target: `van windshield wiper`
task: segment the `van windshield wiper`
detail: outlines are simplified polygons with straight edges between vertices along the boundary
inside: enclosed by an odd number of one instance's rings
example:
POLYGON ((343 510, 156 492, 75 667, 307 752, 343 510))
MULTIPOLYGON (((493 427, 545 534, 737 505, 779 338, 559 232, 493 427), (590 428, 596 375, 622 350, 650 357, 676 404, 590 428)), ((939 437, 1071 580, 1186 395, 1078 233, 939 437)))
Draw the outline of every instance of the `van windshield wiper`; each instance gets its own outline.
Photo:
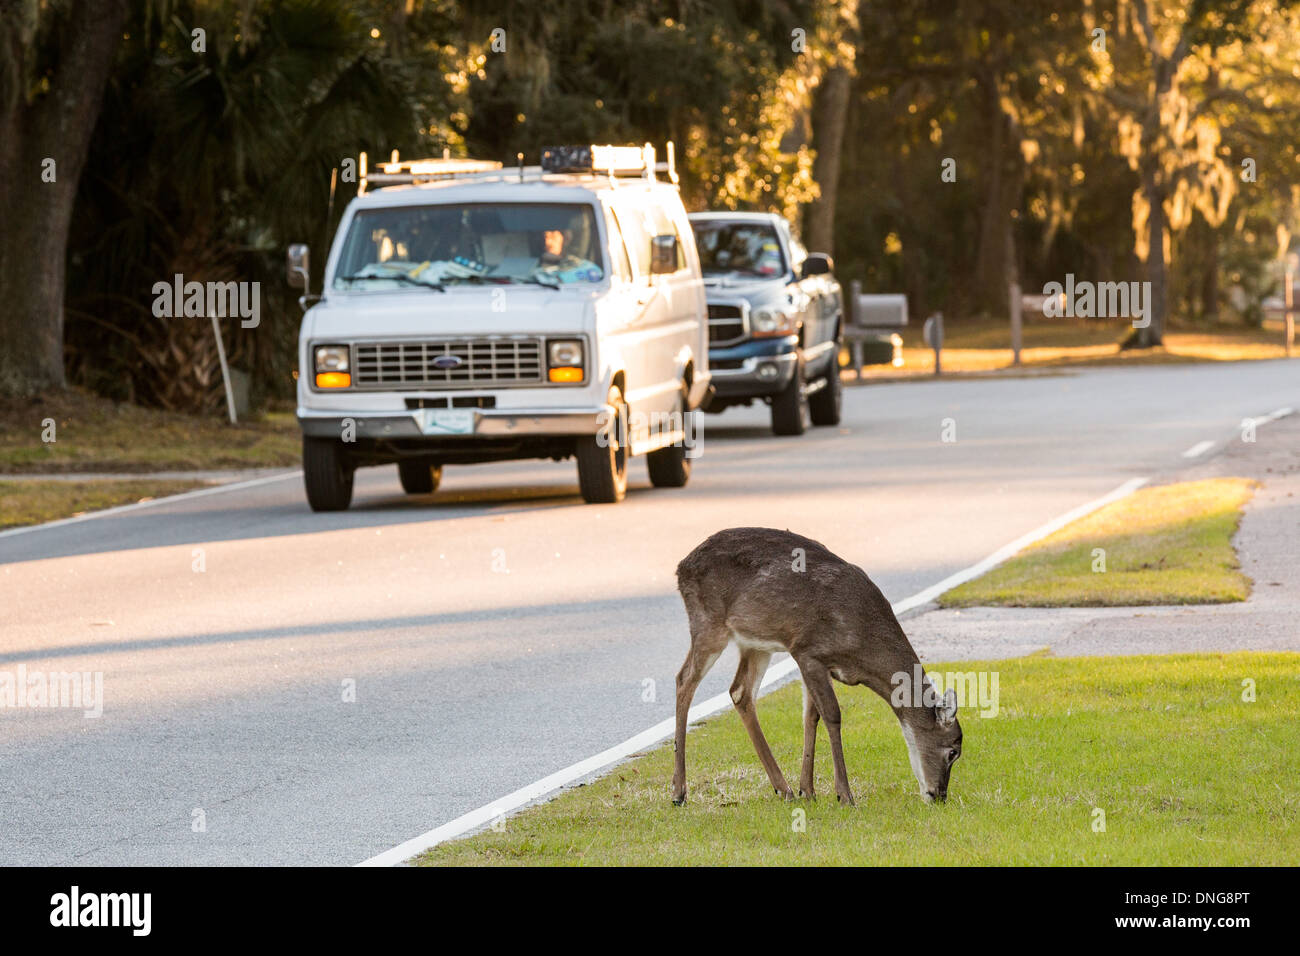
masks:
POLYGON ((557 277, 542 273, 540 274, 531 274, 527 276, 513 276, 512 279, 517 282, 536 284, 549 289, 559 289, 561 286, 561 282, 557 277))
POLYGON ((363 272, 337 278, 341 281, 350 282, 367 279, 378 280, 393 280, 424 288, 429 288, 442 292, 446 292, 445 286, 439 281, 423 281, 401 272, 370 274, 363 272))

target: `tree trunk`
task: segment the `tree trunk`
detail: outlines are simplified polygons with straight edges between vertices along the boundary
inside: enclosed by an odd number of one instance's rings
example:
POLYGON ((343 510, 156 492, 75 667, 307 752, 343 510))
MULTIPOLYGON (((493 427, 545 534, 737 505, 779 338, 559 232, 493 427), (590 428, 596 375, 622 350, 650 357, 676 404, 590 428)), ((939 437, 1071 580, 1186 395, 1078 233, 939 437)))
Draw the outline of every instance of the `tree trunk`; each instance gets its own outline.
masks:
POLYGON ((990 74, 984 74, 980 82, 986 105, 985 119, 989 127, 990 141, 983 153, 988 159, 982 177, 985 188, 975 266, 975 287, 978 291, 979 307, 986 312, 999 313, 1006 302, 1007 289, 1005 285, 1008 243, 1006 234, 1009 210, 1004 194, 1005 138, 1007 120, 1002 108, 997 78, 990 74))
POLYGON ((126 0, 80 0, 63 7, 30 12, 30 19, 16 16, 0 25, 0 46, 7 61, 0 94, 0 238, 0 393, 27 395, 65 384, 63 360, 63 309, 66 249, 77 188, 126 15, 126 0), (36 50, 36 17, 61 20, 52 30, 43 22, 42 35, 62 38, 58 49, 36 50), (33 76, 48 63, 45 89, 29 97, 33 76))
POLYGON ((834 254, 835 216, 844 139, 852 82, 849 70, 841 65, 827 71, 815 96, 813 112, 813 144, 817 152, 814 164, 814 177, 821 190, 820 197, 809 206, 806 216, 805 242, 810 251, 834 254))
POLYGON ((1143 186, 1150 209, 1147 222, 1148 236, 1147 276, 1150 284, 1149 303, 1149 325, 1139 330, 1138 340, 1141 347, 1152 347, 1162 344, 1167 306, 1167 268, 1164 249, 1165 215, 1163 206, 1164 190, 1158 186, 1154 170, 1148 168, 1143 177, 1143 186))

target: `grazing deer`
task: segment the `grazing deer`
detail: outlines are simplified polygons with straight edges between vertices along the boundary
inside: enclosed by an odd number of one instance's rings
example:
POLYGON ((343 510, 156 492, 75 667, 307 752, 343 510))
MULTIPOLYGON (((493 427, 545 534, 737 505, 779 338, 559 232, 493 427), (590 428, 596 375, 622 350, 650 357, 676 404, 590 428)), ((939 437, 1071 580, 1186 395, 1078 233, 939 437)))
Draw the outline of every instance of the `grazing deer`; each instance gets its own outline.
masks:
POLYGON ((818 720, 825 722, 834 762, 834 788, 841 803, 853 804, 841 744, 839 707, 830 679, 849 685, 863 684, 890 703, 900 723, 914 774, 927 801, 945 800, 951 768, 961 751, 962 733, 956 717, 957 701, 953 688, 938 698, 928 677, 921 701, 898 691, 904 676, 908 688, 921 671, 919 660, 885 597, 861 569, 839 558, 817 542, 787 531, 763 528, 733 528, 716 533, 694 549, 677 567, 677 579, 689 619, 691 646, 677 679, 673 803, 685 803, 685 747, 688 711, 698 685, 729 643, 736 643, 741 658, 729 693, 776 793, 788 799, 794 796, 767 744, 757 718, 754 698, 773 652, 788 651, 801 672, 804 690, 804 735, 800 796, 814 796, 813 761, 818 720))

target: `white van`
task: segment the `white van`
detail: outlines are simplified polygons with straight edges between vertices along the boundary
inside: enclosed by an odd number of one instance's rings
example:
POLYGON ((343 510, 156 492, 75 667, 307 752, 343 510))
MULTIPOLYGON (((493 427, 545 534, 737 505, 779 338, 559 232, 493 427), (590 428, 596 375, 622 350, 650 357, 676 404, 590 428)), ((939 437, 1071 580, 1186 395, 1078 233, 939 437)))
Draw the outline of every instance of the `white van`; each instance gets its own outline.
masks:
MULTIPOLYGON (((320 296, 303 296, 296 412, 303 432, 306 494, 313 510, 344 510, 350 503, 355 468, 396 462, 405 492, 424 495, 437 489, 444 466, 526 458, 576 459, 581 493, 588 503, 617 502, 626 494, 628 457, 645 454, 653 485, 680 487, 689 480, 691 422, 709 387, 707 308, 694 237, 679 196, 669 143, 668 162, 656 163, 652 147, 561 147, 545 150, 539 167, 501 168, 501 164, 461 160, 389 161, 370 173, 362 156, 359 193, 344 213, 329 255, 320 296)), ((308 290, 308 249, 294 245, 289 252, 290 283, 308 290)))

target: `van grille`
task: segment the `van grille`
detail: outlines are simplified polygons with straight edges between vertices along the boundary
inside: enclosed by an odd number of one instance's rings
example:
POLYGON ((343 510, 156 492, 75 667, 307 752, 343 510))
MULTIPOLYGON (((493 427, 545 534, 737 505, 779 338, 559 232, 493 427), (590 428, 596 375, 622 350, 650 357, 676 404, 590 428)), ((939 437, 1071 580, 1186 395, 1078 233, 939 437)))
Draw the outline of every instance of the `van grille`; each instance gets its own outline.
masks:
POLYGON ((708 304, 709 326, 709 345, 714 346, 731 345, 747 337, 742 307, 734 305, 708 304))
POLYGON ((541 339, 532 338, 483 338, 391 343, 358 343, 354 348, 356 386, 364 388, 445 388, 520 385, 541 383, 544 379, 541 339))

